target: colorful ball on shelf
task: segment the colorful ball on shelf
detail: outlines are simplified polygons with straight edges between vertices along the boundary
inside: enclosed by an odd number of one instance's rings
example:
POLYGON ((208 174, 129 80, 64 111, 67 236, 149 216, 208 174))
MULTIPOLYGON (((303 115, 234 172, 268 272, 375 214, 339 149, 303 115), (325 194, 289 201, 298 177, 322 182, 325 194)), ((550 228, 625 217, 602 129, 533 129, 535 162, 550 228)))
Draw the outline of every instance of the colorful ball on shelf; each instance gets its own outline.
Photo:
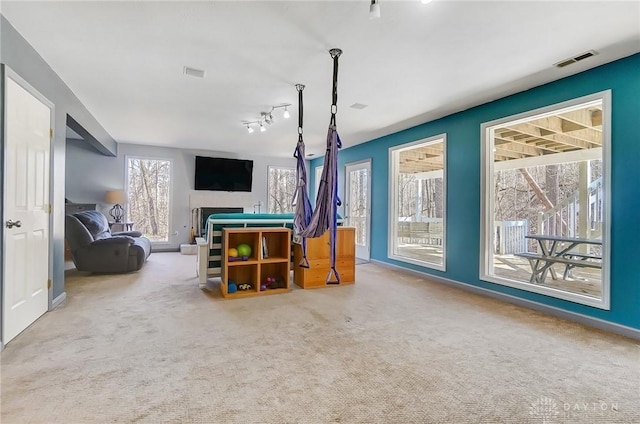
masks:
POLYGON ((227 292, 231 294, 231 293, 235 293, 237 291, 237 287, 235 283, 229 282, 227 290, 227 292))
POLYGON ((246 257, 244 256, 249 257, 251 254, 252 249, 251 248, 248 244, 244 243, 237 245, 237 256, 246 257))
POLYGON ((260 290, 262 291, 266 291, 267 287, 267 286, 263 284, 260 286, 260 290))
POLYGON ((228 257, 231 258, 235 258, 239 256, 239 253, 237 249, 235 248, 229 248, 228 251, 228 257))

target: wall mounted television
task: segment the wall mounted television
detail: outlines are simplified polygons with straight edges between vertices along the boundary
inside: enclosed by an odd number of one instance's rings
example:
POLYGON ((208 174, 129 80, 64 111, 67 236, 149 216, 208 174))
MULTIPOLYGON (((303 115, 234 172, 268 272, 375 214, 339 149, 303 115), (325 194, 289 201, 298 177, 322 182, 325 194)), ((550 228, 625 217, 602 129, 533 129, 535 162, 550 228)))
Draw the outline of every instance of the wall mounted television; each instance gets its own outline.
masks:
POLYGON ((251 192, 252 186, 253 160, 245 160, 196 156, 195 161, 195 190, 226 191, 251 192))

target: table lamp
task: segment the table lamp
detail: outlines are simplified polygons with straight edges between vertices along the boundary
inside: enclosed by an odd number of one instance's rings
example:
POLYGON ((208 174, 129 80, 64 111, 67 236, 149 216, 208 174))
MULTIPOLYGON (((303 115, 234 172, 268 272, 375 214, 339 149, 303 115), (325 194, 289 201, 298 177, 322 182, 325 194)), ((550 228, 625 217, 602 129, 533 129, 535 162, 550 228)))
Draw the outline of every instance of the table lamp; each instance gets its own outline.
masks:
POLYGON ((110 204, 114 204, 114 206, 110 209, 109 213, 113 218, 116 223, 121 223, 124 216, 124 210, 121 204, 127 203, 127 198, 125 192, 121 190, 106 191, 106 202, 110 204))

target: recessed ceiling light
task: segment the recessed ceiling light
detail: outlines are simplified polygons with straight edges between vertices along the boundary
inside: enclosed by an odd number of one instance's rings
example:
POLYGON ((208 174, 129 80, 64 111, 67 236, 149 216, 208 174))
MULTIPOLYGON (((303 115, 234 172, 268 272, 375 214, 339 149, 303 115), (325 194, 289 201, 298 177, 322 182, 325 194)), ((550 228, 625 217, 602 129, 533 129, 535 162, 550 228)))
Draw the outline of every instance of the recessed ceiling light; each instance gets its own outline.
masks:
POLYGON ((350 108, 352 108, 356 109, 361 110, 367 107, 368 107, 368 105, 357 103, 355 103, 351 105, 350 108))
POLYGON ((205 74, 205 71, 187 66, 184 66, 183 71, 184 74, 190 76, 200 78, 204 78, 205 74))

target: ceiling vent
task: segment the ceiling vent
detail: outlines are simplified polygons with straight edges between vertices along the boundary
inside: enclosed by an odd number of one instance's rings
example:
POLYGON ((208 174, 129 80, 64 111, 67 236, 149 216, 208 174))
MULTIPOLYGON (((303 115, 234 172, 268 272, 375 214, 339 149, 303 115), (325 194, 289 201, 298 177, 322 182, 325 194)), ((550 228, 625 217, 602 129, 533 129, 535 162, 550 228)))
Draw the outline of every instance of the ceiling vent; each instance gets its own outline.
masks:
POLYGON ((198 69, 186 66, 184 66, 183 72, 185 75, 200 78, 204 78, 205 74, 205 71, 203 70, 198 69))
POLYGON ((352 108, 356 109, 361 110, 367 107, 368 106, 363 104, 357 103, 355 103, 351 105, 350 108, 352 108))
POLYGON ((596 55, 598 54, 595 50, 590 50, 586 52, 576 56, 572 58, 567 59, 557 63, 553 66, 559 67, 557 68, 562 68, 577 62, 596 55))

